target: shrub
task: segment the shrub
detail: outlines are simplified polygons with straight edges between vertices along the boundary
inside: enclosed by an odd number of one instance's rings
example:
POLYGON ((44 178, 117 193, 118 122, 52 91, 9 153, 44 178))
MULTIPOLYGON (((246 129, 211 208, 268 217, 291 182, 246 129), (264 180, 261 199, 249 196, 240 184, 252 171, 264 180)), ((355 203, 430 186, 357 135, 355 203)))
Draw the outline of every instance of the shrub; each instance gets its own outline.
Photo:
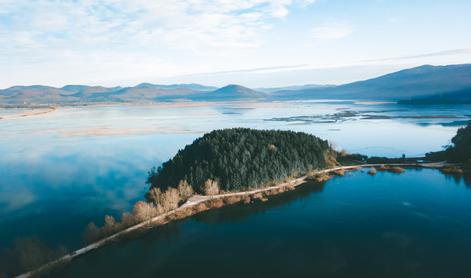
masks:
POLYGON ((460 175, 463 174, 463 169, 459 168, 461 167, 451 166, 446 166, 442 168, 441 167, 440 171, 445 174, 452 174, 450 175, 456 174, 460 175))
POLYGON ((202 203, 198 204, 198 205, 194 207, 194 211, 197 213, 198 212, 200 212, 208 210, 208 208, 206 204, 202 203))
POLYGON ((161 209, 158 209, 157 207, 150 203, 142 201, 138 201, 134 206, 133 211, 133 218, 140 222, 148 220, 157 215, 162 213, 161 209))
POLYGON ((193 188, 190 186, 186 180, 181 180, 177 188, 181 199, 186 201, 188 199, 194 194, 193 188))
POLYGON ((214 180, 209 179, 205 182, 204 187, 204 191, 205 195, 211 196, 213 195, 217 195, 219 192, 219 187, 218 182, 214 180))
POLYGON ((318 183, 323 183, 329 180, 332 177, 329 174, 325 173, 319 173, 321 174, 316 174, 312 176, 309 177, 309 181, 310 180, 314 181, 318 183))
POLYGON ((158 204, 161 197, 161 192, 160 188, 153 187, 147 192, 146 196, 147 200, 151 202, 156 205, 158 204))
POLYGON ((158 203, 163 209, 166 212, 177 208, 180 201, 180 195, 178 190, 174 188, 168 188, 166 191, 161 194, 158 203))
POLYGON ((259 200, 263 202, 267 201, 268 199, 261 193, 255 193, 257 194, 253 194, 252 197, 253 200, 259 200))
POLYGON ((241 197, 239 196, 231 196, 224 198, 224 202, 229 205, 237 203, 241 201, 241 197))
POLYGON ((385 165, 381 165, 376 169, 380 171, 385 171, 389 169, 389 167, 385 165))
POLYGON ((401 167, 395 166, 393 167, 388 168, 388 171, 393 173, 397 173, 399 174, 405 172, 405 169, 401 167))
POLYGON ((159 188, 151 188, 147 194, 147 199, 152 202, 157 210, 158 214, 163 212, 167 212, 178 207, 178 205, 181 199, 181 194, 184 194, 184 196, 188 196, 189 192, 192 191, 188 184, 182 183, 180 187, 179 185, 179 189, 169 187, 166 191, 162 192, 159 188))
POLYGON ((123 212, 121 218, 121 223, 124 229, 125 228, 130 227, 136 223, 136 221, 132 214, 131 214, 127 212, 123 212))
POLYGON ((250 196, 246 195, 245 194, 242 198, 242 202, 245 204, 248 204, 252 202, 250 201, 252 201, 250 196))
POLYGON ((369 175, 376 175, 377 173, 377 172, 376 168, 372 167, 368 172, 369 175))
POLYGON ((341 169, 334 171, 334 174, 338 176, 344 176, 345 174, 345 170, 344 169, 341 169))
POLYGON ((111 234, 117 230, 116 223, 116 222, 113 216, 105 215, 104 222, 105 222, 103 227, 103 231, 105 235, 107 235, 111 234))
POLYGON ((206 205, 210 208, 219 208, 225 205, 224 204, 224 203, 222 199, 215 198, 215 199, 208 200, 206 203, 206 205))
POLYGON ((192 208, 191 207, 187 207, 179 210, 173 214, 175 220, 176 219, 180 219, 185 218, 194 214, 194 212, 192 208))

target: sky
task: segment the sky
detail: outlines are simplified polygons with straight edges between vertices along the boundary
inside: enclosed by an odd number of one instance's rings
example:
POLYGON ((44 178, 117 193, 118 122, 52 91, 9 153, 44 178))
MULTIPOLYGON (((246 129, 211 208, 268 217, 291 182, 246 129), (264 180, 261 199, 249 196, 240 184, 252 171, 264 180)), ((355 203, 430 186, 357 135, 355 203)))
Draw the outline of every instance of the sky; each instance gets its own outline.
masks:
POLYGON ((251 87, 272 87, 302 84, 338 84, 369 78, 397 70, 425 64, 437 65, 471 63, 471 16, 471 1, 465 0, 218 0, 95 0, 0 0, 0 89, 16 85, 31 85, 38 84, 54 86, 78 84, 114 86, 131 86, 142 82, 161 83, 199 83, 218 86, 235 83, 251 87))

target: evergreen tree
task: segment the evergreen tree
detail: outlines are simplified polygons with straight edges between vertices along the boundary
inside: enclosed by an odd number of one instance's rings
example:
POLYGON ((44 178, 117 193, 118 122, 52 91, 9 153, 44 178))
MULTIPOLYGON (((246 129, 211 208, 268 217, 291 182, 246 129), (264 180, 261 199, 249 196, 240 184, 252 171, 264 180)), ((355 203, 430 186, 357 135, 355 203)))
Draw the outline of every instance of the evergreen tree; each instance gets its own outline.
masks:
POLYGON ((169 187, 177 187, 182 180, 187 181, 197 193, 203 193, 205 182, 209 180, 217 181, 221 190, 230 191, 239 191, 249 188, 259 187, 271 181, 278 181, 297 173, 303 173, 318 168, 325 168, 327 164, 326 156, 335 154, 326 141, 305 133, 299 132, 272 130, 258 130, 243 128, 232 128, 234 129, 215 130, 195 140, 192 144, 188 145, 177 153, 174 158, 166 162, 158 169, 154 169, 149 173, 148 182, 151 186, 165 190, 169 187))

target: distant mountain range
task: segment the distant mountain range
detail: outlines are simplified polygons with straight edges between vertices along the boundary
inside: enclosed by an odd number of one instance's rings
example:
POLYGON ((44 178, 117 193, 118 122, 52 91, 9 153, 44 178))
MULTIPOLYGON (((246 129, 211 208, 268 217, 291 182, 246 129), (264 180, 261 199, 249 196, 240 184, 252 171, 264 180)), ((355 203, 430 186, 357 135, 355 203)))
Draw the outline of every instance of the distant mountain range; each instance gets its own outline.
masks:
POLYGON ((388 74, 375 78, 332 87, 316 89, 299 90, 290 95, 283 92, 276 92, 280 97, 297 98, 337 99, 345 99, 389 101, 393 101, 410 100, 427 96, 428 97, 438 94, 444 94, 451 92, 459 91, 471 88, 471 64, 464 64, 460 65, 436 66, 425 65, 388 74))
POLYGON ((145 83, 132 87, 111 87, 76 85, 68 85, 61 88, 37 85, 33 86, 15 86, 0 91, 0 106, 69 105, 74 105, 100 103, 146 103, 181 100, 198 101, 272 100, 328 99, 353 100, 394 101, 407 104, 471 103, 471 64, 464 64, 460 65, 438 66, 425 65, 388 74, 379 77, 337 86, 333 85, 307 85, 276 88, 267 88, 253 89, 233 84, 220 88, 195 84, 180 84, 164 85, 145 83))

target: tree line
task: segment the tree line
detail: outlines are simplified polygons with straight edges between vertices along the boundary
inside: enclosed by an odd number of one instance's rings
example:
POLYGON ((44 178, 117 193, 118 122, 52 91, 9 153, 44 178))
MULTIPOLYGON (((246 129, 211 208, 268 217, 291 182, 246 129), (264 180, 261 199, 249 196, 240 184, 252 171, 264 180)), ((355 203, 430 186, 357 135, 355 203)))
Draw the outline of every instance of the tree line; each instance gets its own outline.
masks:
POLYGON ((452 145, 448 146, 444 151, 436 152, 431 152, 426 155, 428 159, 438 161, 445 160, 450 162, 461 163, 471 163, 471 122, 469 122, 466 127, 458 129, 457 134, 451 139, 452 145))
POLYGON ((171 159, 158 168, 154 168, 149 172, 148 182, 152 188, 158 188, 165 191, 170 187, 175 188, 183 181, 188 182, 195 192, 204 194, 208 185, 208 181, 216 181, 221 191, 240 191, 245 189, 262 187, 269 182, 278 181, 299 173, 304 173, 317 168, 324 168, 330 163, 335 163, 335 154, 328 142, 312 135, 300 132, 273 130, 257 130, 245 128, 233 128, 231 129, 215 130, 197 139, 191 144, 182 149, 171 159))

